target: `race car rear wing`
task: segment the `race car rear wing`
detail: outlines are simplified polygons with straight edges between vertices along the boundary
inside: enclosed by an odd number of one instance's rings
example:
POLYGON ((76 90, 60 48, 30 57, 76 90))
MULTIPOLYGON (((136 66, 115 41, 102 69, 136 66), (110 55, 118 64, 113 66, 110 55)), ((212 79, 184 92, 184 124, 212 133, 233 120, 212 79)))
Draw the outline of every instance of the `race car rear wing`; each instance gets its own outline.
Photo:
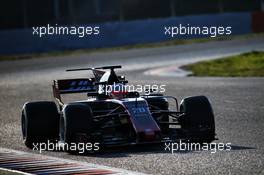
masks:
POLYGON ((55 98, 59 101, 59 103, 63 104, 61 97, 61 94, 81 93, 95 92, 96 90, 95 80, 92 78, 81 78, 79 79, 73 79, 55 80, 53 82, 53 86, 52 84, 53 90, 53 94, 55 98))

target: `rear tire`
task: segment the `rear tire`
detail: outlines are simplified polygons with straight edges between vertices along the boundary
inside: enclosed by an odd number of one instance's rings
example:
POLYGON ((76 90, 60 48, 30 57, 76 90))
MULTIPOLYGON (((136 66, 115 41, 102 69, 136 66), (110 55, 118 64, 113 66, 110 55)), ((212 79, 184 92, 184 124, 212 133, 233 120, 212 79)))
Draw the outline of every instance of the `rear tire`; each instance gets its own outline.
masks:
POLYGON ((22 126, 22 134, 24 143, 28 148, 32 149, 34 145, 32 144, 43 143, 47 143, 48 139, 50 141, 54 141, 58 140, 59 136, 59 115, 56 104, 53 102, 45 101, 41 101, 43 102, 32 102, 26 103, 23 107, 21 120, 22 126))
POLYGON ((187 135, 191 142, 192 141, 203 143, 208 143, 212 142, 215 138, 215 126, 213 110, 209 101, 206 96, 195 96, 193 97, 189 97, 182 100, 180 106, 180 111, 185 113, 185 114, 181 119, 180 117, 180 122, 182 126, 182 129, 186 130, 188 134, 187 135))

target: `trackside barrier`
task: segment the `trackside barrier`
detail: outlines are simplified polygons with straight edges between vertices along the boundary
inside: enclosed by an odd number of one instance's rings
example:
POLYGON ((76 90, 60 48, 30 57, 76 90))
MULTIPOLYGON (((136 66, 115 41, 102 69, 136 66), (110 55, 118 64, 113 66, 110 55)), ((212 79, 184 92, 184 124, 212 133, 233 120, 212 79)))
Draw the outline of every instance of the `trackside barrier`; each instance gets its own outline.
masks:
MULTIPOLYGON (((8 30, 0 31, 0 54, 4 55, 9 54, 14 54, 42 52, 62 50, 109 47, 137 44, 157 42, 166 41, 172 39, 164 34, 164 26, 176 26, 180 24, 194 26, 232 26, 232 35, 238 35, 264 31, 264 21, 263 12, 256 12, 251 14, 250 12, 245 12, 241 13, 226 13, 205 15, 187 16, 158 19, 151 19, 134 21, 118 22, 104 23, 100 24, 86 25, 89 26, 100 26, 100 34, 88 36, 81 38, 71 35, 51 35, 40 37, 32 35, 33 29, 8 30)), ((176 39, 187 39, 197 37, 205 37, 207 36, 179 35, 176 39)))

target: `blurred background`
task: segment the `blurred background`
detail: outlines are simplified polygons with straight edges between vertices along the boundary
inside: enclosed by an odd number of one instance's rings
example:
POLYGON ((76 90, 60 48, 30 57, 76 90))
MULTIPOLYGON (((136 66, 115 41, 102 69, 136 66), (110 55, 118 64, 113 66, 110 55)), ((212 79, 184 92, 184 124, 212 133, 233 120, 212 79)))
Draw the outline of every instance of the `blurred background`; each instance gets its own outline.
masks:
POLYGON ((263 10, 264 6, 262 0, 182 0, 107 0, 33 0, 6 0, 1 2, 0 11, 0 29, 28 28, 27 27, 49 24, 61 24, 65 25, 72 24, 80 24, 95 23, 110 22, 123 21, 138 20, 158 18, 166 18, 176 16, 196 15, 203 14, 211 14, 231 12, 254 12, 263 10))
MULTIPOLYGON (((176 26, 180 24, 188 24, 196 26, 232 26, 232 35, 237 35, 264 32, 264 0, 171 0, 73 0, 5 0, 1 2, 0 11, 0 54, 27 53, 43 52, 61 50, 109 47, 166 41, 173 39, 164 35, 164 26, 176 26), (44 26, 48 24, 53 25, 82 25, 80 26, 95 25, 100 26, 101 32, 99 37, 80 38, 72 36, 62 36, 58 37, 50 36, 41 39, 33 36, 31 27, 36 26, 44 26)), ((183 39, 196 38, 205 36, 180 36, 175 39, 183 39)))

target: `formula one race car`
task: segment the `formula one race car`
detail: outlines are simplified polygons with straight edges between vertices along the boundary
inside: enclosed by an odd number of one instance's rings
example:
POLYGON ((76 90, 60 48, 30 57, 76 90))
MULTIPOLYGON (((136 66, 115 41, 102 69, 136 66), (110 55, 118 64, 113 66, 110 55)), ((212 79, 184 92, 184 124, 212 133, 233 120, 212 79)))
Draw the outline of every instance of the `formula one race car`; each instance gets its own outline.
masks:
POLYGON ((67 144, 77 143, 98 143, 102 147, 137 144, 158 143, 173 141, 179 141, 204 142, 209 143, 215 140, 215 126, 213 110, 208 99, 204 96, 197 96, 184 98, 178 106, 177 98, 170 96, 166 96, 152 92, 150 88, 147 94, 140 94, 135 91, 129 91, 122 89, 128 83, 123 76, 117 76, 114 70, 122 66, 107 66, 103 67, 78 69, 72 69, 67 71, 75 71, 90 70, 94 73, 94 78, 86 78, 55 80, 53 82, 53 93, 56 103, 48 101, 30 102, 26 103, 23 107, 22 114, 22 127, 23 139, 26 146, 30 148, 36 143, 51 141, 67 144), (86 93, 89 99, 74 102, 66 104, 63 103, 61 95, 70 93, 86 93), (172 101, 174 101, 175 110, 168 109, 172 101))

